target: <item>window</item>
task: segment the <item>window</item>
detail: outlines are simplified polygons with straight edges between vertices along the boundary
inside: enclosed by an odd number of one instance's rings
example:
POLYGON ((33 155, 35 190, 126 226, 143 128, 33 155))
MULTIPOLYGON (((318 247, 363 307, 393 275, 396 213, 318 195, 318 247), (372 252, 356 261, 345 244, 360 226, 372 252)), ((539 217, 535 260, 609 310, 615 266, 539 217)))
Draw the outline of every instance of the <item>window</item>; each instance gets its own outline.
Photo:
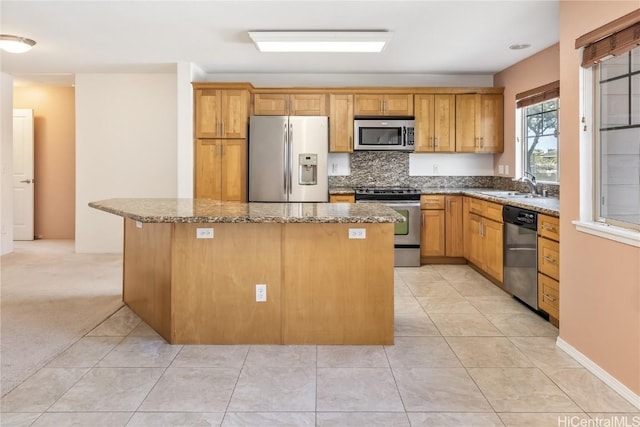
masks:
POLYGON ((522 131, 522 158, 523 162, 522 170, 533 174, 538 181, 557 183, 558 179, 558 109, 559 99, 555 98, 550 100, 524 107, 521 115, 523 122, 521 127, 522 131))
POLYGON ((636 47, 628 52, 602 61, 594 67, 595 103, 595 131, 594 220, 632 229, 640 229, 640 47, 636 47))

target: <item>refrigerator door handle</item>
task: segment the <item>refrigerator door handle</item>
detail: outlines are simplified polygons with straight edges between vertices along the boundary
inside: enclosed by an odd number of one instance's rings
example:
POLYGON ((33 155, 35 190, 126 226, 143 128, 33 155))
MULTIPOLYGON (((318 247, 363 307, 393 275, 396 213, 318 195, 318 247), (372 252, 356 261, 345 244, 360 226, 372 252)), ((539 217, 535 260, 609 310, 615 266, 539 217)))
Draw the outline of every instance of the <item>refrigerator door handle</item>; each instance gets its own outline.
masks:
POLYGON ((287 164, 288 165, 289 185, 289 194, 293 193, 292 192, 292 186, 293 164, 293 160, 291 152, 292 152, 293 134, 293 126, 291 122, 289 125, 289 133, 288 150, 289 160, 287 164))
POLYGON ((288 134, 287 125, 285 122, 284 126, 284 130, 283 159, 283 189, 285 194, 289 193, 287 187, 288 169, 288 134))

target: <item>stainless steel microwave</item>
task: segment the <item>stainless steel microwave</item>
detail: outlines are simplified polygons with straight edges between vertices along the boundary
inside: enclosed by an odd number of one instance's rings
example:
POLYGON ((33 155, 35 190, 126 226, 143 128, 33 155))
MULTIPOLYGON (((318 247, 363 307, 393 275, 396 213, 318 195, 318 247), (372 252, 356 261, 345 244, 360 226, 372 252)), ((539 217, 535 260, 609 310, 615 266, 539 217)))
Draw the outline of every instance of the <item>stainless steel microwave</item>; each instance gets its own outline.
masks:
POLYGON ((411 119, 397 118, 356 118, 354 121, 354 150, 397 151, 414 152, 414 136, 415 120, 411 119))

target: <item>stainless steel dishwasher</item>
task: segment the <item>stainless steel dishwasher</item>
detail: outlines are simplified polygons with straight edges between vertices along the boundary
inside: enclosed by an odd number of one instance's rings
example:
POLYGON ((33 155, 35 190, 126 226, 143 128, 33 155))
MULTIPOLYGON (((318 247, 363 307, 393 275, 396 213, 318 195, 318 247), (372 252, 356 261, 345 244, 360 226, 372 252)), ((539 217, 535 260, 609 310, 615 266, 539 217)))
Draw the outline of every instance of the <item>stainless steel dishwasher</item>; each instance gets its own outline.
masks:
POLYGON ((537 256, 537 213, 529 210, 511 206, 503 206, 503 219, 505 228, 504 233, 504 287, 508 292, 535 310, 538 310, 537 256))

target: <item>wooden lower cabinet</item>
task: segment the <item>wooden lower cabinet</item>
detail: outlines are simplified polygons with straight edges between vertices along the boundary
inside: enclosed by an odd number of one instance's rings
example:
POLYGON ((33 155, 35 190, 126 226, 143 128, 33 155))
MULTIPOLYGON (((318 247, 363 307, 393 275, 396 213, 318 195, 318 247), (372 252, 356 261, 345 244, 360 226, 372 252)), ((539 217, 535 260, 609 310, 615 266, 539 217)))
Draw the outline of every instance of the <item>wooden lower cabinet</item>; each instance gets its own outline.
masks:
POLYGON ((555 319, 559 319, 559 282, 543 274, 539 273, 538 276, 538 302, 539 308, 546 312, 555 319))
POLYGON ((495 212, 500 205, 471 198, 465 197, 464 234, 465 247, 463 252, 469 261, 497 281, 503 283, 503 223, 479 214, 475 212, 482 212, 482 215, 487 215, 491 217, 496 217, 495 212))
POLYGON ((225 201, 237 201, 242 202, 246 201, 247 157, 247 142, 243 139, 197 139, 196 143, 195 188, 195 198, 207 198, 225 201))
POLYGON ((123 282, 123 301, 170 344, 322 344, 345 345, 392 345, 394 341, 394 223, 376 223, 140 223, 125 217, 124 226, 123 282), (366 239, 349 239, 349 229, 354 227, 366 229, 366 239), (266 301, 256 301, 256 284, 265 284, 267 289, 266 301), (197 238, 198 228, 212 228, 214 238, 197 238))
POLYGON ((332 203, 355 203, 355 195, 351 194, 333 194, 329 196, 329 202, 332 203))
POLYGON ((463 196, 446 196, 445 203, 445 239, 446 257, 464 257, 464 238, 463 215, 463 196))
POLYGON ((431 257, 435 256, 440 257, 445 256, 446 251, 445 244, 445 212, 442 210, 430 210, 424 209, 420 211, 422 215, 421 234, 421 257, 431 257))
POLYGON ((559 241, 560 229, 559 218, 542 214, 538 214, 538 302, 539 308, 549 314, 551 322, 559 327, 559 308, 560 291, 559 274, 560 262, 559 241))
POLYGON ((422 216, 421 233, 421 257, 464 257, 463 221, 463 200, 462 196, 428 195, 421 196, 421 212, 422 216))

